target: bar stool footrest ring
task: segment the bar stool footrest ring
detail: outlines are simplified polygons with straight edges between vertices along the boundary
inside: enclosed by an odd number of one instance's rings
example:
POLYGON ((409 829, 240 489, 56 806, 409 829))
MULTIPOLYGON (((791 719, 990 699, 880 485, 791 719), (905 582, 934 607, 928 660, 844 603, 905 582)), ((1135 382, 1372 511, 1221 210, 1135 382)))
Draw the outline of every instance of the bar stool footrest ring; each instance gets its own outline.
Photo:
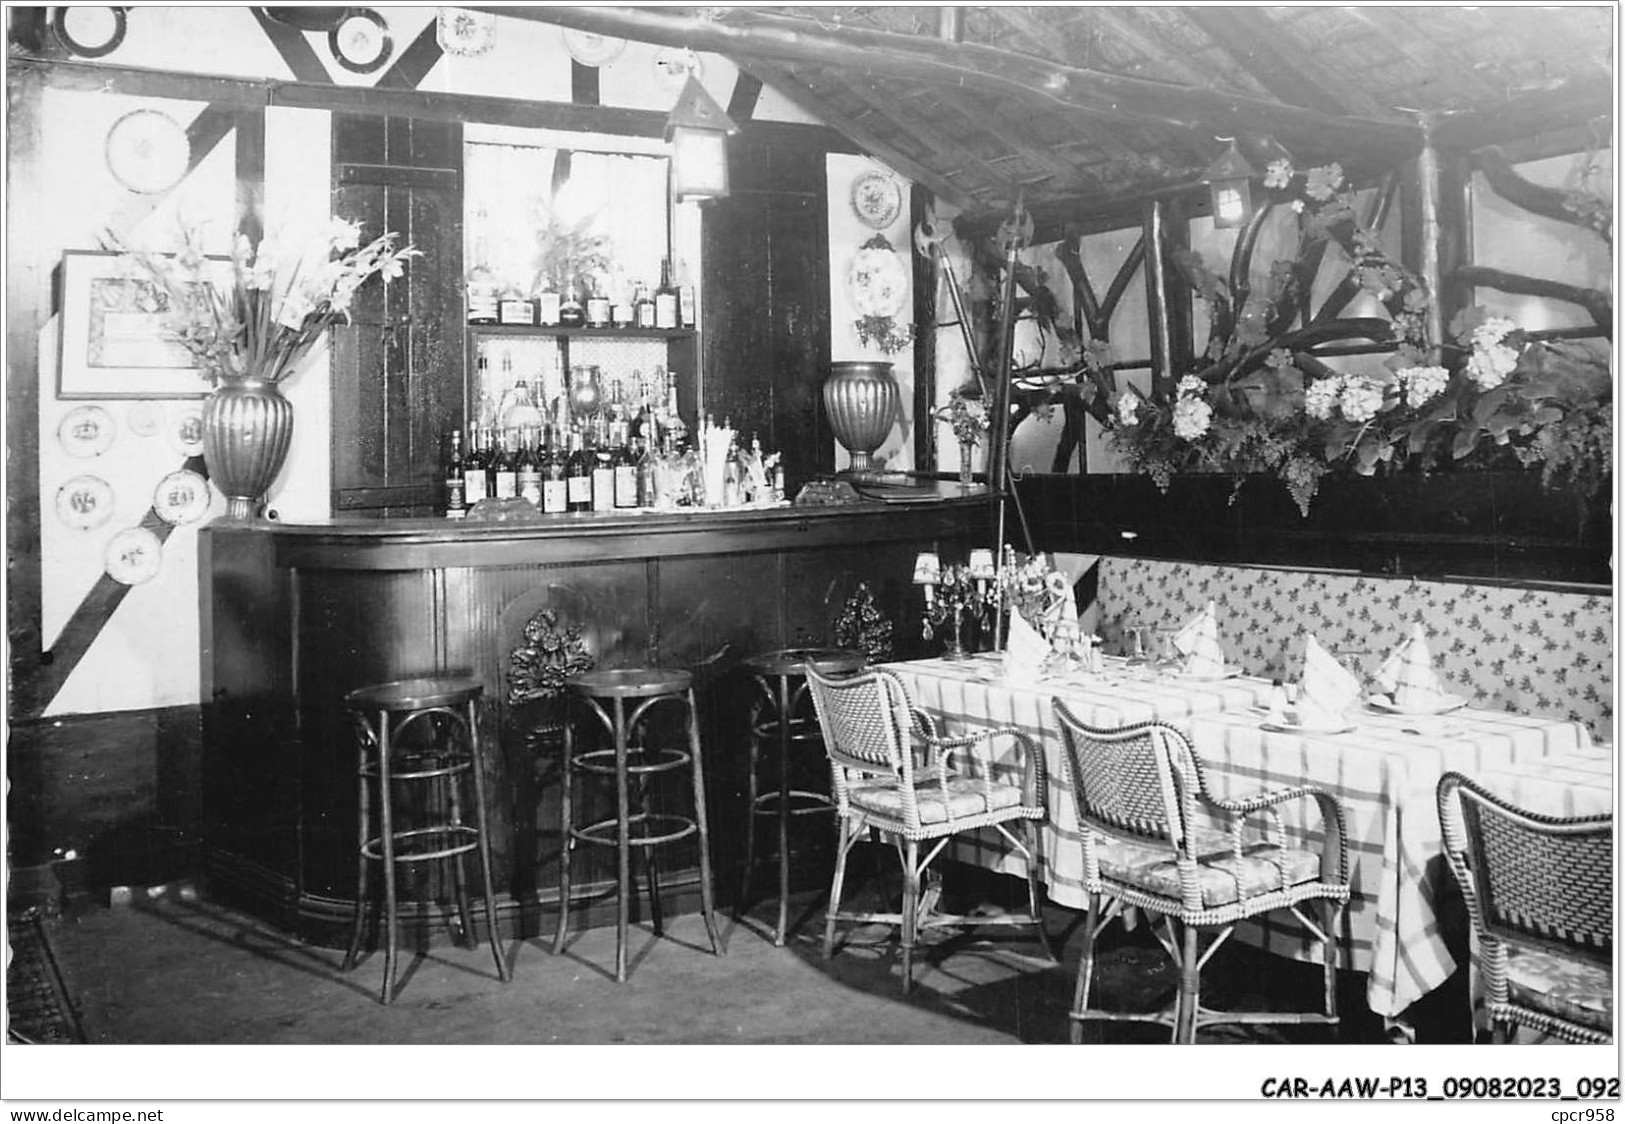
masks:
MULTIPOLYGON (((661 813, 645 813, 630 817, 628 823, 628 843, 633 846, 648 847, 676 841, 698 832, 695 819, 681 815, 661 813), (652 828, 656 833, 650 834, 652 828)), ((571 836, 582 842, 602 846, 615 846, 618 842, 617 821, 613 817, 570 830, 571 836)))
MULTIPOLYGON (((658 774, 673 771, 688 766, 692 758, 688 752, 671 748, 628 752, 626 773, 633 776, 658 774), (655 758, 652 762, 645 764, 630 764, 631 760, 655 758)), ((572 755, 571 767, 579 771, 606 776, 616 776, 615 753, 614 749, 600 749, 572 755)))
MULTIPOLYGON (((452 857, 473 851, 478 845, 479 832, 474 826, 446 824, 396 832, 391 836, 396 849, 393 857, 396 862, 415 862, 452 857), (412 850, 418 840, 455 838, 463 841, 443 845, 429 851, 412 850), (407 848, 404 852, 400 849, 403 845, 407 848)), ((383 837, 369 838, 360 850, 368 859, 383 861, 382 847, 383 837)))

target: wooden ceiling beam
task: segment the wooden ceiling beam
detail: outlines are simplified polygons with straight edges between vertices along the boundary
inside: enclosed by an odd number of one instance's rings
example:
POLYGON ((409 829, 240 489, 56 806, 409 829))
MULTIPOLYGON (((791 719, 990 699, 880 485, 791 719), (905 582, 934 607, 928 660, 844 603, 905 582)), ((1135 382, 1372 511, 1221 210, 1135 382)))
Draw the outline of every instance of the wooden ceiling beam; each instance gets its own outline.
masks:
POLYGON ((1332 92, 1325 68, 1314 68, 1312 52, 1288 29, 1255 8, 1192 5, 1181 9, 1182 15, 1218 45, 1240 67, 1272 95, 1285 102, 1337 115, 1354 111, 1369 113, 1379 109, 1366 94, 1359 93, 1356 100, 1348 100, 1355 91, 1345 88, 1332 92))
POLYGON ((1205 88, 1207 77, 1166 48, 1129 17, 1110 7, 1091 6, 1086 10, 1102 29, 1148 58, 1156 68, 1178 81, 1196 88, 1205 88))
POLYGON ((776 63, 741 55, 735 59, 739 67, 771 86, 791 103, 843 134, 897 172, 932 191, 938 198, 962 210, 971 211, 979 209, 983 204, 969 191, 898 150, 885 138, 823 99, 811 93, 789 68, 776 63))
POLYGON ((733 8, 709 9, 699 16, 680 9, 641 9, 625 7, 581 7, 489 6, 477 10, 653 43, 767 60, 796 61, 892 79, 956 84, 1006 95, 1015 94, 1118 119, 1146 121, 1221 134, 1272 131, 1286 143, 1299 134, 1320 136, 1350 155, 1381 154, 1393 160, 1414 154, 1421 140, 1413 124, 1327 114, 1266 99, 1087 70, 1000 48, 848 27, 828 29, 812 21, 733 8))
POLYGON ((878 94, 862 82, 831 73, 826 79, 866 105, 892 128, 903 134, 911 134, 923 145, 954 160, 1005 198, 1014 200, 1018 186, 1012 178, 982 156, 964 145, 945 131, 924 128, 918 119, 904 121, 897 119, 898 100, 878 94))
MULTIPOLYGON (((1042 148, 1026 148, 1019 150, 1009 143, 1009 120, 989 111, 984 104, 973 95, 951 88, 932 89, 932 95, 981 130, 1000 139, 1015 157, 1025 159, 1046 169, 1052 174, 1070 179, 1077 174, 1077 167, 1065 160, 1054 156, 1042 148)), ((1101 145, 1115 150, 1127 146, 1101 145)))
POLYGON ((1442 149, 1470 151, 1491 144, 1509 142, 1603 120, 1602 137, 1612 135, 1615 105, 1611 78, 1605 75, 1570 80, 1553 89, 1466 113, 1439 116, 1434 132, 1435 144, 1442 149))

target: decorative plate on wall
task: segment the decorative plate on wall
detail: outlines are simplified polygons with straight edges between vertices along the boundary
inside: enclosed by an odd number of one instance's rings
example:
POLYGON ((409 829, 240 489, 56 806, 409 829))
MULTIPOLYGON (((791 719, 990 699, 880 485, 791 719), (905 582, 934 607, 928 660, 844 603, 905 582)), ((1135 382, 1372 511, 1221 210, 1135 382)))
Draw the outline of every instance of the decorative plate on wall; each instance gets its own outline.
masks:
POLYGON ((190 160, 190 143, 184 128, 166 113, 152 109, 139 109, 126 114, 117 120, 108 132, 105 148, 107 166, 119 183, 131 191, 144 194, 155 194, 167 191, 179 183, 186 173, 190 160))
POLYGON ((885 229, 895 222, 902 210, 902 190, 899 182, 885 173, 871 169, 857 176, 851 187, 850 198, 852 209, 859 219, 874 229, 885 229))
POLYGON ((166 475, 155 489, 152 505, 154 512, 167 523, 178 526, 194 522, 206 514, 210 501, 210 485, 204 477, 190 470, 182 469, 166 475))
POLYGON ((127 8, 122 6, 103 6, 99 7, 56 7, 52 20, 52 28, 59 41, 72 53, 84 58, 99 58, 111 53, 123 42, 127 28, 127 8))
POLYGON ((108 575, 122 584, 134 585, 146 582, 158 574, 162 561, 162 543, 152 531, 142 527, 135 527, 118 532, 109 542, 104 554, 104 568, 108 575))
POLYGON ((495 34, 495 16, 490 13, 478 12, 456 7, 443 7, 438 10, 436 31, 437 43, 448 54, 464 57, 476 56, 484 53, 493 45, 495 34))
POLYGON ((70 479, 59 488, 56 498, 56 514, 64 524, 77 530, 92 530, 104 524, 111 516, 115 506, 113 489, 104 479, 93 475, 82 475, 70 479))
POLYGON ((352 72, 366 74, 380 69, 391 57, 393 46, 387 23, 381 15, 369 8, 348 9, 340 24, 328 34, 329 47, 339 64, 352 72))
POLYGON ((582 30, 567 28, 562 30, 562 38, 566 50, 575 61, 585 66, 598 67, 606 65, 618 57, 626 48, 626 40, 582 30))
POLYGON ((103 406, 83 405, 70 410, 59 424, 57 433, 59 442, 70 456, 86 459, 101 455, 110 448, 116 437, 116 428, 113 418, 103 406))
POLYGON ((203 419, 201 407, 197 406, 181 407, 171 414, 169 436, 171 444, 177 451, 186 456, 200 455, 203 450, 203 419))
POLYGON ((848 290, 855 309, 863 316, 893 317, 901 312, 907 299, 909 280, 905 266, 895 250, 885 247, 867 245, 858 251, 848 275, 848 290))

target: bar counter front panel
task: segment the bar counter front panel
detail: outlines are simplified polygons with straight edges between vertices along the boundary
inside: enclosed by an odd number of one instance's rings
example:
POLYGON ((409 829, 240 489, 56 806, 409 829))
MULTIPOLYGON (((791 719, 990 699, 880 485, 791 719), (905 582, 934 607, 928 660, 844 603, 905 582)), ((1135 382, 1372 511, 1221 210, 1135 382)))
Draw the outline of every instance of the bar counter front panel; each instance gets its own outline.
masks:
MULTIPOLYGON (((589 514, 498 524, 423 520, 208 526, 200 534, 205 824, 209 890, 309 939, 332 944, 343 937, 353 909, 356 880, 356 754, 353 722, 342 701, 348 690, 370 683, 431 673, 471 673, 486 685, 484 717, 490 827, 503 926, 514 936, 550 931, 556 903, 560 701, 510 702, 510 661, 536 614, 551 608, 560 632, 574 625, 599 668, 655 664, 693 669, 701 713, 716 890, 723 904, 737 896, 746 828, 746 725, 751 683, 739 664, 750 655, 780 647, 828 645, 845 600, 865 581, 891 625, 897 657, 923 654, 911 577, 918 550, 959 557, 989 537, 988 501, 951 489, 936 499, 833 507, 635 515, 589 514)), ((572 892, 590 925, 612 910, 613 849, 580 848, 572 892)), ((674 910, 697 902, 697 843, 659 851, 661 899, 674 910)), ((439 923, 447 893, 437 870, 402 868, 408 918, 439 923)), ((800 834, 815 859, 800 884, 819 886, 827 833, 815 819, 800 834)), ((774 879, 763 869, 757 892, 769 892, 774 879)))

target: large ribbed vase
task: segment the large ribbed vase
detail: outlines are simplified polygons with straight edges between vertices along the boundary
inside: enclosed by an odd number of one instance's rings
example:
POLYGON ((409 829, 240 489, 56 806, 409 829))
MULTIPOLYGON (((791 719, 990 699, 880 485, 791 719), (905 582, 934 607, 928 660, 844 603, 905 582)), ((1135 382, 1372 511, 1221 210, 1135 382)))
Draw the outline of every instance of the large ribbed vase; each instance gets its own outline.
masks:
POLYGON ((287 455, 293 427, 293 406, 281 395, 275 383, 253 378, 221 378, 214 392, 205 400, 203 412, 203 447, 211 481, 227 500, 226 519, 244 521, 255 519, 266 494, 282 466, 287 455))
POLYGON ((871 469, 871 456, 887 438, 900 408, 900 391, 892 371, 892 363, 877 361, 843 361, 831 363, 831 372, 822 389, 823 400, 835 436, 850 453, 850 469, 856 473, 871 469))

